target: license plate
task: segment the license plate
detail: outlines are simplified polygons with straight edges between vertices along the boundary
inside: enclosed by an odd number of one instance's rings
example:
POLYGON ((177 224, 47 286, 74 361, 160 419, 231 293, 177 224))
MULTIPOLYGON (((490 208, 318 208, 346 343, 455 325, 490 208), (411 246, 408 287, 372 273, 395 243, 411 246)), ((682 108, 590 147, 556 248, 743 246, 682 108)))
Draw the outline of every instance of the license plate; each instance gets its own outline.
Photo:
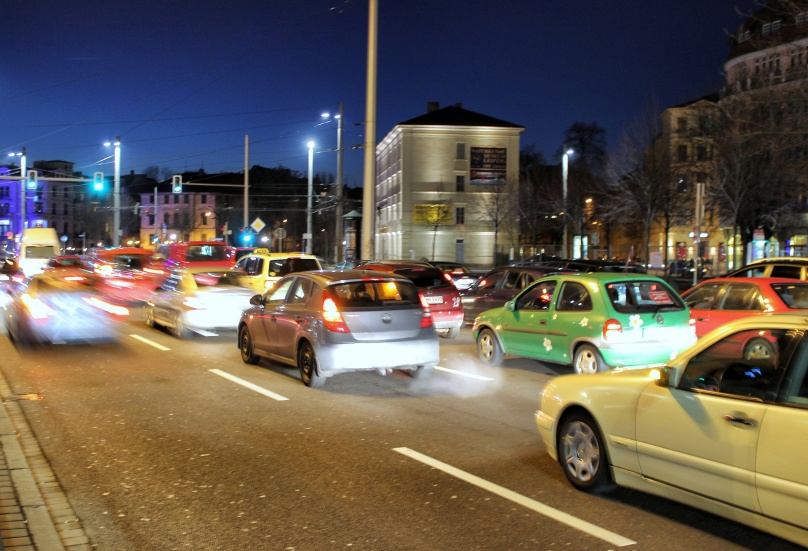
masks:
POLYGON ((442 304, 443 302, 443 297, 441 296, 426 296, 425 299, 426 303, 431 304, 442 304))

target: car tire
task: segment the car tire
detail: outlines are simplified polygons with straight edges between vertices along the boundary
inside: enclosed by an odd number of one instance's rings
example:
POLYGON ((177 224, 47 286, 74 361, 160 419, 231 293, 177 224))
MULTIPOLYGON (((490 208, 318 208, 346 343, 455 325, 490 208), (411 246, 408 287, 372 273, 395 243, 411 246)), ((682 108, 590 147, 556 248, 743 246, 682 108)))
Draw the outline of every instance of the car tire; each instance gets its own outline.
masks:
POLYGON ((318 388, 322 387, 325 381, 325 377, 320 374, 316 357, 313 348, 309 342, 305 341, 301 345, 298 354, 298 365, 303 383, 310 388, 318 388))
POLYGON ((504 358, 504 353, 494 333, 491 329, 486 328, 481 330, 477 338, 477 349, 479 359, 485 364, 491 366, 497 366, 501 364, 504 358))
POLYGON ((172 314, 172 318, 171 333, 179 339, 186 339, 191 336, 191 332, 187 328, 183 319, 182 313, 172 314))
POLYGON ((583 412, 574 412, 565 418, 561 423, 557 439, 557 453, 559 462, 567 478, 573 486, 579 490, 594 493, 602 492, 613 488, 614 484, 611 479, 604 441, 597 426, 592 417, 583 412))
POLYGON ((433 369, 433 365, 427 365, 425 366, 419 366, 414 369, 408 371, 410 376, 414 379, 420 380, 427 379, 432 376, 433 369))
POLYGON ((749 360, 772 360, 774 355, 774 351, 771 343, 762 338, 752 338, 747 344, 744 349, 744 359, 749 360))
POLYGON ((608 367, 603 360, 599 352, 594 346, 585 344, 578 347, 575 352, 573 362, 573 366, 575 373, 582 374, 590 374, 598 372, 606 371, 608 367))
POLYGON ((152 306, 147 305, 144 307, 145 323, 146 325, 153 328, 157 325, 155 321, 154 314, 154 310, 152 306))
POLYGON ((447 339, 454 339, 458 336, 460 331, 459 327, 454 327, 456 328, 451 328, 449 329, 445 332, 439 335, 447 339))
POLYGON ((245 326, 241 328, 239 335, 239 346, 242 360, 245 363, 254 365, 259 363, 260 357, 254 354, 254 345, 248 328, 245 326))

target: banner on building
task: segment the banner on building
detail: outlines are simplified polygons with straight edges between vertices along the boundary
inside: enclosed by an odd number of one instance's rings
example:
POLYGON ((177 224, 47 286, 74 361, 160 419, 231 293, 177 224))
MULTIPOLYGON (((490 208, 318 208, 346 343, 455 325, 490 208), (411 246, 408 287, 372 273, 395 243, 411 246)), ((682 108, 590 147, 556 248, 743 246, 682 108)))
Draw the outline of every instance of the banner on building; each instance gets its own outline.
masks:
POLYGON ((470 184, 477 185, 505 184, 507 177, 507 148, 480 147, 470 147, 470 184))
POLYGON ((450 208, 449 204, 415 204, 414 207, 413 219, 414 223, 434 224, 451 224, 452 220, 450 208))

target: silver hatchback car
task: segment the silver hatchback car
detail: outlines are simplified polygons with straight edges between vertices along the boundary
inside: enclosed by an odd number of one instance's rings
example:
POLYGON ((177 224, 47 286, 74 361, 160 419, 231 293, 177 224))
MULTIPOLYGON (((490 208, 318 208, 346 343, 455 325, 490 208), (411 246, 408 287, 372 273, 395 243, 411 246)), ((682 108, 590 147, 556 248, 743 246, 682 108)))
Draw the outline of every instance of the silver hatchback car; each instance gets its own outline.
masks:
POLYGON ((344 371, 375 370, 384 374, 395 369, 407 371, 415 378, 427 377, 439 359, 439 346, 428 305, 422 302, 416 287, 409 279, 396 274, 362 270, 293 273, 284 277, 266 294, 253 296, 250 300, 252 307, 244 311, 238 326, 238 343, 244 363, 257 364, 261 357, 298 367, 304 384, 313 388, 321 387, 327 377, 344 371))

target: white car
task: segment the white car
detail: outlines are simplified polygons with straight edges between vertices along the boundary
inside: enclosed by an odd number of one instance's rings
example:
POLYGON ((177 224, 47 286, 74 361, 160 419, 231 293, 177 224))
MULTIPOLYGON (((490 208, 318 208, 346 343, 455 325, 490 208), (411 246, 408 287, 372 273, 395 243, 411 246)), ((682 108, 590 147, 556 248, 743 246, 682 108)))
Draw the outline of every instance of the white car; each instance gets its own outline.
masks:
POLYGON ((195 267, 174 270, 164 283, 156 289, 145 305, 144 310, 146 324, 152 327, 163 326, 178 338, 191 337, 194 333, 204 336, 215 336, 221 331, 236 331, 242 311, 250 307, 250 298, 255 294, 251 289, 243 287, 243 273, 233 271, 227 268, 206 267, 195 267))
POLYGON ((600 491, 616 484, 678 501, 762 530, 808 547, 808 332, 808 320, 804 315, 776 314, 742 318, 707 334, 664 368, 608 372, 586 376, 566 375, 553 378, 542 391, 541 407, 534 417, 549 454, 558 460, 569 481, 581 491, 600 491))

